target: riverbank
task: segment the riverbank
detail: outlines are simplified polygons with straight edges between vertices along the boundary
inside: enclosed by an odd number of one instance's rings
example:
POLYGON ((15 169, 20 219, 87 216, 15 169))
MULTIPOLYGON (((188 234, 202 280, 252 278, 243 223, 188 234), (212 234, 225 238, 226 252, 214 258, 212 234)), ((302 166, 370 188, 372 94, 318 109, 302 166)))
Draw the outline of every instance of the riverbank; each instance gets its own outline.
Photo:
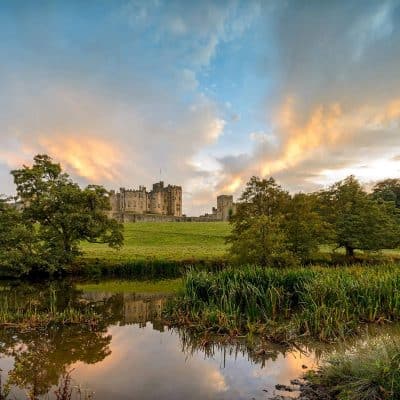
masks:
POLYGON ((191 271, 184 279, 182 294, 172 303, 165 313, 173 325, 188 325, 199 331, 210 331, 232 335, 257 333, 276 341, 289 342, 301 337, 309 337, 323 341, 342 339, 358 333, 362 327, 369 323, 381 323, 400 320, 400 264, 384 264, 376 266, 358 266, 331 268, 316 267, 289 269, 277 269, 253 267, 230 268, 214 273, 191 271))
MULTIPOLYGON (((278 389, 283 390, 293 388, 300 391, 299 400, 396 400, 400 399, 400 344, 399 340, 390 336, 385 336, 367 340, 348 350, 334 353, 325 359, 316 371, 310 371, 305 374, 305 381, 295 380, 290 388, 283 385, 277 385, 278 389)), ((278 395, 275 399, 283 400, 285 397, 278 395)))
MULTIPOLYGON (((182 276, 190 269, 210 271, 218 271, 227 267, 230 263, 228 251, 230 246, 225 241, 231 231, 231 224, 224 222, 188 222, 183 223, 173 222, 169 223, 124 223, 124 246, 119 250, 110 248, 106 245, 81 242, 82 256, 68 269, 67 273, 73 276, 110 277, 119 277, 143 279, 155 279, 176 278, 182 276)), ((400 261, 400 254, 398 250, 384 251, 377 253, 369 253, 357 252, 354 258, 350 260, 346 257, 343 249, 338 249, 334 251, 332 246, 322 245, 319 250, 306 264, 311 265, 345 265, 349 263, 376 264, 400 261)))

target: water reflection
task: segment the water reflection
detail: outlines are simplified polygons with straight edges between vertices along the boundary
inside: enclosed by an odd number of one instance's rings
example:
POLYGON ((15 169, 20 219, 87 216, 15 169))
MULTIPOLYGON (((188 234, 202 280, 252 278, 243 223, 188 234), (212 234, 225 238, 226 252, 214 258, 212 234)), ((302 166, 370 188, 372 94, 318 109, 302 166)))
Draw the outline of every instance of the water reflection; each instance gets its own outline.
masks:
POLYGON ((57 307, 77 306, 94 307, 101 317, 96 323, 67 325, 53 324, 39 330, 23 330, 14 328, 0 329, 0 367, 12 388, 14 398, 26 398, 23 392, 31 392, 33 398, 43 398, 44 394, 54 399, 54 390, 60 378, 67 371, 72 370, 73 381, 93 391, 95 400, 109 399, 265 399, 274 392, 274 386, 278 383, 287 384, 302 373, 304 364, 311 368, 320 354, 326 351, 325 347, 304 346, 300 349, 282 347, 264 343, 262 352, 258 351, 260 344, 255 347, 243 341, 216 341, 194 335, 185 330, 169 329, 162 323, 161 312, 167 300, 164 295, 122 294, 77 291, 74 286, 64 284, 48 286, 15 286, 10 292, 14 294, 20 308, 33 303, 46 311, 47 297, 56 290, 57 307))
POLYGON ((117 321, 120 326, 132 324, 137 324, 141 327, 145 327, 147 322, 150 321, 153 323, 153 327, 161 332, 164 331, 164 325, 162 322, 161 314, 163 308, 167 302, 169 296, 164 294, 138 294, 130 293, 112 294, 105 292, 94 292, 92 291, 87 293, 83 292, 81 294, 81 298, 86 300, 91 304, 97 304, 110 303, 118 305, 114 311, 114 317, 117 317, 117 321))

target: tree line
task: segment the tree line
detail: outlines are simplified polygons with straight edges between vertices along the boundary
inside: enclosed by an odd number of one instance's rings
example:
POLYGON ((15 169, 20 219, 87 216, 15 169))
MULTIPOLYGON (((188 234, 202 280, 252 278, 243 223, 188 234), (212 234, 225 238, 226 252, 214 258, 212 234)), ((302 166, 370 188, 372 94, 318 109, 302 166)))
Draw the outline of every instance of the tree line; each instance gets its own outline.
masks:
MULTIPOLYGON (((356 250, 374 251, 400 247, 400 179, 388 179, 377 183, 371 193, 367 192, 353 175, 337 183, 327 189, 312 193, 297 193, 292 195, 278 184, 273 178, 265 179, 253 177, 248 182, 238 203, 236 214, 231 217, 232 233, 227 239, 230 244, 230 253, 234 262, 274 266, 289 266, 309 261, 323 244, 345 249, 347 257, 354 257, 356 250)), ((80 253, 79 245, 81 241, 105 243, 114 248, 119 248, 123 243, 123 225, 107 216, 110 205, 108 194, 103 186, 90 185, 82 189, 48 155, 36 155, 32 165, 11 171, 16 187, 17 199, 22 206, 18 209, 5 198, 0 199, 0 275, 14 276, 61 273, 71 268, 80 253)))
POLYGON ((248 183, 239 201, 236 214, 231 218, 232 232, 228 239, 231 256, 239 263, 249 263, 261 265, 280 266, 294 265, 310 260, 323 244, 345 249, 346 254, 349 258, 354 257, 356 250, 373 251, 396 248, 400 245, 400 179, 388 179, 377 183, 373 188, 372 192, 368 193, 354 176, 350 176, 326 189, 313 193, 298 193, 291 195, 272 179, 261 179, 253 176, 248 183))
POLYGON ((11 171, 16 185, 17 199, 22 205, 20 210, 4 198, 0 200, 0 275, 20 276, 31 274, 51 274, 60 273, 68 269, 80 254, 79 243, 84 240, 99 243, 107 243, 110 247, 119 248, 123 243, 123 226, 115 220, 108 217, 106 212, 110 209, 110 205, 107 191, 102 186, 90 185, 83 189, 68 176, 62 169, 59 163, 55 163, 48 155, 36 155, 32 167, 27 166, 11 171))

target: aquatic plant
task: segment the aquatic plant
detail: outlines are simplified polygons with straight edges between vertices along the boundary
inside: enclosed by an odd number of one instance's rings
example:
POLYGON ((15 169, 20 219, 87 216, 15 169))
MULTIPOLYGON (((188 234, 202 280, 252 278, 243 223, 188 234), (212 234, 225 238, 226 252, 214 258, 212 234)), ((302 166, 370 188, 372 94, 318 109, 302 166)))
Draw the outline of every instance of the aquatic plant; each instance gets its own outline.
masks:
POLYGON ((400 399, 400 343, 388 336, 382 338, 371 340, 357 346, 350 351, 337 353, 330 356, 317 372, 308 374, 308 380, 312 383, 320 385, 330 393, 333 398, 351 400, 396 400, 400 399))
POLYGON ((216 273, 190 271, 184 280, 182 295, 175 300, 166 311, 167 317, 177 324, 195 324, 198 328, 230 333, 258 331, 272 336, 271 338, 284 340, 301 335, 311 336, 323 340, 329 340, 356 333, 361 323, 378 323, 400 319, 400 266, 388 265, 371 267, 356 266, 341 268, 312 267, 281 270, 251 266, 227 269, 216 273))

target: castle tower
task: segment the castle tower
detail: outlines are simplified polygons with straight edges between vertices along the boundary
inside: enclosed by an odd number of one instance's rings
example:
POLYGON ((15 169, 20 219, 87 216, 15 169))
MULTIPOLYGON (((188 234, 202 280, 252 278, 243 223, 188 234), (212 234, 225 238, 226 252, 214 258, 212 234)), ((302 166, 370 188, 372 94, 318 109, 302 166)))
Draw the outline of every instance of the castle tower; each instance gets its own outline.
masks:
POLYGON ((149 194, 149 211, 150 213, 159 214, 163 214, 164 202, 164 198, 163 194, 164 190, 164 184, 161 180, 160 182, 153 184, 153 188, 151 192, 149 194))
POLYGON ((217 217, 223 221, 228 221, 231 214, 235 212, 234 208, 233 197, 232 195, 221 195, 217 197, 217 217))
POLYGON ((168 185, 165 191, 166 191, 167 203, 168 204, 167 211, 168 215, 178 216, 182 216, 182 188, 179 186, 168 185))

